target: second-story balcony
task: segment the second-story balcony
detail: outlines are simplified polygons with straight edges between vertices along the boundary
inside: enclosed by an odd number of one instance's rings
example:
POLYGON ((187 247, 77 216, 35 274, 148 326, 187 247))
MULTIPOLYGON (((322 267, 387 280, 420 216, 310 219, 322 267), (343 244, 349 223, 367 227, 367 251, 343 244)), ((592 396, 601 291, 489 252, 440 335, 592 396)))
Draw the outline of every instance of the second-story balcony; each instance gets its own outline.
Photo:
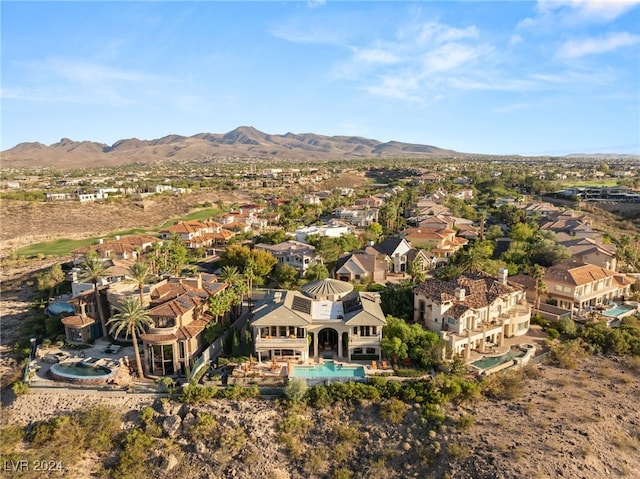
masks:
POLYGON ((306 337, 301 338, 296 336, 265 336, 263 337, 256 337, 255 344, 256 349, 262 350, 281 349, 288 349, 303 350, 308 348, 308 341, 306 337))
POLYGON ((382 341, 382 334, 378 334, 376 335, 367 336, 351 335, 349 337, 349 347, 357 347, 361 345, 365 345, 378 344, 382 341))

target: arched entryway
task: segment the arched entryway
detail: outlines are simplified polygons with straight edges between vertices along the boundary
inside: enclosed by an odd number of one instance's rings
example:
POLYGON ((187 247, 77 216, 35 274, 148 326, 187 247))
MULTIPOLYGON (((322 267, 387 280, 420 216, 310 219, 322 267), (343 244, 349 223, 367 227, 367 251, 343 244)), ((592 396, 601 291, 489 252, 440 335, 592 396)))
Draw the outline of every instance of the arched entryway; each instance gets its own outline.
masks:
POLYGON ((338 353, 338 346, 339 336, 337 331, 331 328, 324 328, 318 332, 318 350, 319 354, 323 357, 330 354, 332 355, 338 353))

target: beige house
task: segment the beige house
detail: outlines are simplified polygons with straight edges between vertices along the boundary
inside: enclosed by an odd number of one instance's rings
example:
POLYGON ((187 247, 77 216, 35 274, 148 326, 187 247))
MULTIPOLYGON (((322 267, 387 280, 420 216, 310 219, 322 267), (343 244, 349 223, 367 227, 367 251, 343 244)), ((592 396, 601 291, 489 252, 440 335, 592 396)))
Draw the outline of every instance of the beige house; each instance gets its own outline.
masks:
POLYGON ((547 290, 546 295, 548 299, 555 300, 559 307, 571 310, 577 310, 578 315, 586 309, 603 305, 617 298, 627 296, 631 293, 631 285, 635 282, 633 278, 596 265, 571 262, 564 262, 546 269, 544 280, 547 290))
POLYGON ((250 323, 253 333, 256 356, 260 361, 270 358, 289 358, 305 361, 313 357, 317 362, 321 358, 334 358, 339 360, 360 359, 379 359, 381 354, 382 329, 386 323, 378 297, 370 293, 354 292, 351 283, 332 279, 324 279, 304 284, 300 291, 272 291, 267 294, 263 303, 254 309, 250 323))
POLYGON ((145 369, 149 375, 162 376, 185 375, 187 367, 192 367, 194 360, 206 346, 204 338, 204 330, 208 323, 214 319, 208 312, 208 299, 221 292, 228 286, 224 283, 218 283, 215 275, 201 275, 191 278, 173 278, 157 285, 150 293, 151 304, 146 312, 152 319, 154 323, 141 338, 143 345, 145 369))
POLYGON ((433 279, 423 282, 414 289, 414 320, 433 331, 439 332, 447 344, 450 355, 460 355, 468 359, 472 348, 482 353, 489 352, 490 346, 502 346, 504 338, 523 335, 527 333, 530 323, 530 309, 526 302, 524 286, 507 280, 507 270, 501 269, 499 278, 493 278, 483 273, 461 276, 454 280, 448 281, 433 279))

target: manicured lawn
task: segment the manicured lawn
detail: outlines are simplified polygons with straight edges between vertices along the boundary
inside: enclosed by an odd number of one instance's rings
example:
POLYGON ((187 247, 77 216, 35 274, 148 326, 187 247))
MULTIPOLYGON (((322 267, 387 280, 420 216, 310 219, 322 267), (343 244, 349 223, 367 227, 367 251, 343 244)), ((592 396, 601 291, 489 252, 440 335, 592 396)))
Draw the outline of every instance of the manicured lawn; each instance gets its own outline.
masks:
POLYGON ((203 220, 208 218, 217 216, 222 211, 218 208, 209 208, 197 211, 196 211, 184 216, 168 221, 161 226, 161 228, 165 228, 171 226, 177 221, 203 220))
POLYGON ((601 186, 610 187, 618 185, 618 180, 614 179, 608 179, 604 180, 597 180, 579 181, 567 182, 563 183, 563 187, 596 187, 601 186))
POLYGON ((83 246, 87 246, 95 244, 97 240, 93 238, 79 240, 63 239, 47 242, 34 244, 21 248, 16 251, 17 255, 22 256, 34 256, 41 254, 47 256, 65 256, 70 254, 72 250, 83 246))
MULTIPOLYGON (((99 238, 88 238, 79 240, 63 239, 26 246, 17 250, 16 253, 20 256, 34 256, 41 254, 48 256, 67 256, 75 249, 84 246, 88 246, 97 244, 99 238)), ((138 234, 149 234, 155 236, 153 232, 145 229, 137 228, 112 233, 104 237, 105 240, 110 239, 117 235, 122 236, 138 234)))

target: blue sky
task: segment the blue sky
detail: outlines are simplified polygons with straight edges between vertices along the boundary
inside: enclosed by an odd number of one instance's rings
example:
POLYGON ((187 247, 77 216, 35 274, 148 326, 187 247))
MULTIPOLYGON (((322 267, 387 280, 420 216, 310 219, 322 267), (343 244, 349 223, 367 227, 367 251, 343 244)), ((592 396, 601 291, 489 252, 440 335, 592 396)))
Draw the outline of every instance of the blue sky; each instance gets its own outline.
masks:
POLYGON ((640 1, 554 1, 530 2, 334 2, 328 1, 292 2, 1 2, 1 150, 29 140, 51 144, 65 137, 111 144, 122 138, 154 139, 169 134, 223 133, 247 124, 270 134, 310 132, 329 135, 358 135, 385 141, 394 140, 432 145, 464 152, 535 155, 608 152, 640 154, 640 1))

